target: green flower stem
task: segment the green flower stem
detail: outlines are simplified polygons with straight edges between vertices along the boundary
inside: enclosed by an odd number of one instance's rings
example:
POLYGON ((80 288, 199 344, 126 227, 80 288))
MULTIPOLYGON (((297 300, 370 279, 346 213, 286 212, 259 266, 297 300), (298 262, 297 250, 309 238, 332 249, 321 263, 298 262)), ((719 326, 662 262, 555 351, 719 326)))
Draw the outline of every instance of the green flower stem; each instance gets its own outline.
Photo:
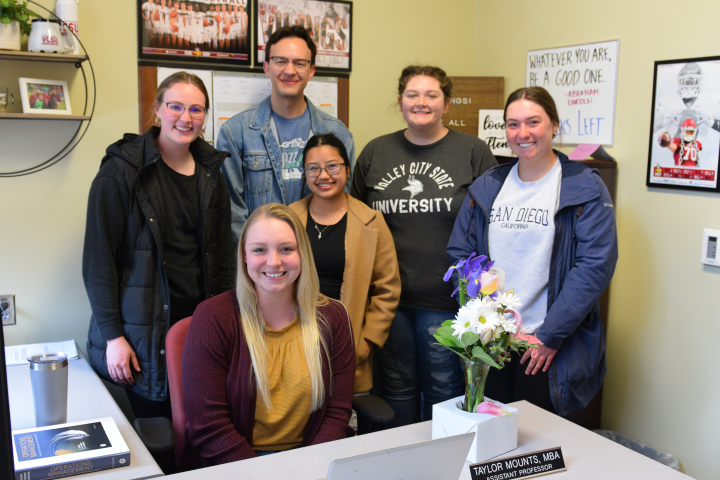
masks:
POLYGON ((468 412, 476 413, 478 405, 484 401, 484 393, 485 385, 490 368, 490 365, 480 361, 474 361, 463 358, 463 366, 465 373, 465 399, 463 409, 468 412))

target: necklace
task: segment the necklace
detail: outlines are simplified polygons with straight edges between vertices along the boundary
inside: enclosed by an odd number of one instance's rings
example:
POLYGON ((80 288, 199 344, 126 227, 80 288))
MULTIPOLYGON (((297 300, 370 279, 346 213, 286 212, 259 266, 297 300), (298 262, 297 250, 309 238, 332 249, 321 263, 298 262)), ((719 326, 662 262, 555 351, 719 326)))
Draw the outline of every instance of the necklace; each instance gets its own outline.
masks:
POLYGON ((322 232, 323 234, 333 223, 344 210, 346 208, 342 207, 338 213, 332 218, 331 222, 322 229, 322 231, 318 228, 318 224, 315 220, 314 218, 313 218, 315 229, 317 230, 318 234, 318 240, 320 240, 322 236, 322 232))

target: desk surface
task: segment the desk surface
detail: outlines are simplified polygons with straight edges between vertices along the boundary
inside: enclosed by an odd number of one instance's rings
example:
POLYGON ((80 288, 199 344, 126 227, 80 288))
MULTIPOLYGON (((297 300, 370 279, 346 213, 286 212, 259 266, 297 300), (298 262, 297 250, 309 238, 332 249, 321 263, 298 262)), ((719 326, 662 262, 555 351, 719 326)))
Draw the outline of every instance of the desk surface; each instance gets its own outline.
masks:
MULTIPOLYGON (((162 475, 161 471, 127 419, 94 371, 84 359, 69 360, 68 383, 68 422, 72 422, 111 416, 117 425, 131 452, 131 466, 71 477, 74 478, 100 476, 104 479, 114 479, 123 480, 162 475)), ((10 411, 13 430, 17 430, 35 427, 34 405, 28 365, 7 366, 10 411)))
MULTIPOLYGON (((518 448, 498 458, 526 453, 561 446, 567 470, 544 478, 555 480, 581 479, 586 480, 626 479, 639 480, 678 480, 691 478, 668 467, 647 458, 585 429, 523 401, 511 404, 519 410, 518 448)), ((235 479, 250 480, 264 480, 288 478, 295 480, 316 480, 325 478, 330 462, 334 459, 424 441, 431 439, 431 421, 418 424, 270 455, 170 476, 172 480, 194 479, 223 480, 235 479)), ((461 475, 460 480, 471 480, 467 461, 461 475)))

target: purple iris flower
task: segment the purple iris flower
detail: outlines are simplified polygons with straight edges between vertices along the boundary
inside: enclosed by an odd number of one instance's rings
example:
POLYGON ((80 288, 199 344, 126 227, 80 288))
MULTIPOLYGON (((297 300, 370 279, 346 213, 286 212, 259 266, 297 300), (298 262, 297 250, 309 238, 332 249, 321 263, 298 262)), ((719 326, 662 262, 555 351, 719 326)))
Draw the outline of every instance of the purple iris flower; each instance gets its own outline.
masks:
POLYGON ((453 270, 458 269, 458 271, 465 264, 465 260, 460 260, 455 266, 451 266, 446 273, 443 278, 443 280, 447 282, 452 276, 453 270))
POLYGON ((472 261, 468 261, 468 265, 466 265, 466 279, 477 278, 480 276, 481 272, 485 270, 482 266, 482 262, 488 259, 485 255, 476 256, 472 261))
POLYGON ((475 298, 477 295, 480 289, 480 283, 478 278, 473 277, 468 280, 467 287, 467 293, 470 298, 475 298))
POLYGON ((462 278, 467 279, 468 277, 469 269, 471 264, 472 259, 476 256, 476 252, 472 252, 466 261, 462 276, 462 278))

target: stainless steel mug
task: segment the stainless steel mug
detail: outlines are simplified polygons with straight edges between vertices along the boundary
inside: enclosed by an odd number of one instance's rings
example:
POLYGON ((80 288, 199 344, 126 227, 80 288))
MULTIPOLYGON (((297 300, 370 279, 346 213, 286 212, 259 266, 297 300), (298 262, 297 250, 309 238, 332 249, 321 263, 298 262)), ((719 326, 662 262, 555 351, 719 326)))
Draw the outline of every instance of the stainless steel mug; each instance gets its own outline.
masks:
POLYGON ((68 364, 67 355, 61 352, 37 354, 28 358, 30 365, 30 373, 34 403, 36 423, 37 427, 67 423, 68 364))

